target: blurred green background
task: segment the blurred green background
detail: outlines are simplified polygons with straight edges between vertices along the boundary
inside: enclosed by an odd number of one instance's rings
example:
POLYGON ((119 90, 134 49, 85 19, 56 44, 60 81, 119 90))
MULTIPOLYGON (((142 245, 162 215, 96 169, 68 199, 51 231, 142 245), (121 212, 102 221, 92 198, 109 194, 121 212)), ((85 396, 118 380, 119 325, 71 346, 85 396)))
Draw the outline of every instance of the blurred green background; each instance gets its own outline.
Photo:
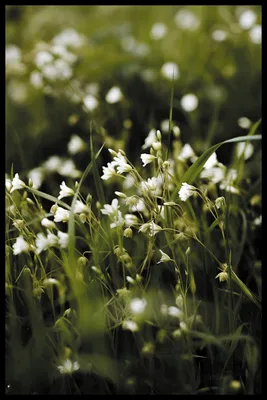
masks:
MULTIPOLYGON (((126 149, 133 162, 140 154, 140 148, 151 128, 162 129, 162 121, 169 118, 170 100, 172 84, 172 73, 165 63, 175 63, 175 67, 173 119, 181 129, 181 138, 184 143, 189 143, 199 155, 210 145, 235 136, 247 134, 246 127, 241 127, 238 121, 243 116, 255 123, 261 115, 261 6, 106 6, 6 6, 6 169, 8 173, 13 163, 15 172, 21 172, 38 166, 52 155, 67 155, 67 143, 73 134, 80 135, 88 144, 90 120, 99 128, 94 136, 95 148, 99 148, 105 139, 108 147, 120 147, 126 149), (184 110, 179 100, 189 92, 198 98, 198 107, 192 113, 184 110), (114 102, 107 100, 107 93, 114 86, 120 89, 120 99, 114 102)), ((219 156, 222 162, 229 162, 229 151, 225 148, 219 156)), ((81 160, 77 160, 79 167, 84 169, 88 161, 88 154, 81 160)))

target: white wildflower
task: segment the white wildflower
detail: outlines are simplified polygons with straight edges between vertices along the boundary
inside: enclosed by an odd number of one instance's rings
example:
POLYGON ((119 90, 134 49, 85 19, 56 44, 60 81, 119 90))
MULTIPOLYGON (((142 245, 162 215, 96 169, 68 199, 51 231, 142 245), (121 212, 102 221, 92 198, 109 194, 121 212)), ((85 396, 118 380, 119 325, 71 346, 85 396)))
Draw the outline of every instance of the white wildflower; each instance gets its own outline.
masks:
POLYGON ((12 187, 10 191, 10 193, 11 193, 16 190, 19 190, 25 187, 26 185, 23 181, 19 179, 19 174, 17 173, 16 172, 15 176, 12 181, 12 187))
POLYGON ((145 142, 142 147, 142 149, 146 149, 150 147, 152 144, 157 138, 156 133, 156 129, 151 129, 148 134, 148 135, 145 140, 145 142))
POLYGON ((87 94, 83 99, 84 104, 86 108, 90 111, 94 111, 97 107, 99 103, 95 96, 91 94, 87 94))
POLYGON ((221 197, 216 198, 215 203, 216 208, 219 209, 221 208, 222 209, 225 207, 226 203, 225 199, 222 195, 221 197))
POLYGON ((159 248, 160 254, 161 252, 161 257, 159 261, 158 260, 157 264, 164 262, 172 261, 171 260, 171 258, 165 253, 161 250, 159 248))
POLYGON ((229 277, 228 273, 225 271, 223 271, 219 273, 215 278, 215 279, 218 278, 219 278, 219 280, 220 282, 227 281, 229 277))
POLYGON ((53 57, 52 54, 46 51, 41 51, 37 53, 35 57, 35 63, 37 67, 41 69, 46 65, 52 62, 53 61, 53 57))
POLYGON ((32 86, 33 86, 37 89, 39 89, 43 87, 43 78, 42 74, 38 71, 34 70, 36 71, 32 71, 30 75, 29 80, 32 86))
POLYGON ((61 188, 58 198, 60 200, 65 197, 72 196, 74 196, 75 192, 65 184, 65 180, 64 182, 63 180, 60 186, 60 190, 61 188))
POLYGON ((43 163, 43 167, 49 172, 57 172, 60 167, 62 163, 62 158, 61 158, 57 156, 51 156, 43 163))
POLYGON ((23 252, 28 252, 30 250, 30 246, 21 235, 18 237, 17 237, 16 241, 13 245, 13 251, 14 255, 17 255, 23 252))
POLYGON ((69 235, 66 233, 59 231, 58 232, 58 239, 59 245, 63 248, 67 248, 68 246, 69 235))
POLYGON ((126 276, 127 283, 128 282, 132 284, 135 284, 135 280, 131 277, 130 276, 126 276))
POLYGON ((161 69, 161 72, 164 77, 169 80, 173 80, 172 79, 176 80, 179 78, 180 74, 179 68, 177 64, 173 62, 168 62, 164 63, 161 69))
POLYGON ((39 168, 35 168, 29 171, 28 176, 28 178, 32 180, 34 187, 34 188, 38 189, 42 185, 44 178, 44 171, 42 167, 37 167, 39 168))
POLYGON ((216 183, 220 182, 224 179, 226 168, 223 164, 219 163, 218 164, 218 165, 219 166, 208 169, 203 169, 200 174, 200 177, 203 179, 207 179, 216 184, 216 183))
POLYGON ((112 104, 119 102, 122 98, 123 96, 121 91, 119 87, 114 86, 114 87, 111 88, 106 95, 105 99, 107 103, 112 104))
POLYGON ((154 24, 153 25, 150 33, 150 37, 155 40, 159 40, 163 38, 166 35, 167 31, 167 26, 163 23, 156 23, 154 24))
POLYGON ((85 40, 84 36, 78 33, 75 29, 71 28, 67 28, 54 37, 52 41, 53 45, 60 45, 67 46, 75 48, 81 47, 85 42, 85 40))
POLYGON ((119 152, 112 162, 113 165, 116 166, 117 166, 117 171, 120 175, 121 174, 125 172, 129 172, 133 169, 132 168, 127 162, 124 156, 119 152))
POLYGON ((128 189, 132 187, 133 187, 134 183, 135 183, 135 179, 134 178, 131 174, 127 174, 126 176, 125 174, 125 179, 123 180, 122 185, 124 189, 128 189))
POLYGON ((185 201, 195 193, 196 189, 196 187, 195 187, 184 182, 183 184, 182 182, 182 186, 178 194, 179 194, 180 199, 183 201, 185 201))
POLYGON ((144 167, 148 164, 152 162, 156 159, 156 157, 150 154, 142 153, 144 154, 140 154, 142 155, 140 156, 143 163, 143 167, 144 167))
POLYGON ((256 20, 256 14, 251 10, 246 10, 240 15, 239 19, 239 23, 241 27, 241 28, 246 29, 250 29, 254 24, 256 20))
POLYGON ((222 189, 232 193, 239 194, 239 189, 234 186, 233 184, 237 177, 237 172, 235 169, 231 168, 230 168, 225 178, 220 184, 220 189, 222 189))
POLYGON ((64 45, 53 45, 50 49, 50 50, 54 55, 58 56, 65 61, 71 64, 75 62, 77 60, 77 56, 69 51, 68 51, 64 45))
POLYGON ((147 302, 145 299, 136 298, 132 300, 131 299, 130 306, 131 311, 135 314, 142 314, 146 308, 147 302))
POLYGON ((78 362, 78 361, 73 362, 69 359, 66 359, 63 363, 62 365, 57 366, 57 368, 61 374, 71 374, 76 371, 79 370, 80 366, 78 362))
POLYGON ((136 215, 132 214, 125 214, 124 218, 126 227, 129 227, 133 225, 137 225, 138 223, 138 217, 136 215))
POLYGON ((212 168, 216 165, 217 165, 218 162, 216 152, 214 152, 208 159, 204 165, 203 167, 204 169, 208 169, 212 168))
POLYGON ((21 50, 15 45, 11 44, 6 47, 5 54, 6 64, 15 64, 20 62, 21 60, 21 50))
POLYGON ((247 117, 240 117, 237 122, 240 127, 244 129, 249 129, 251 127, 252 123, 247 117))
POLYGON ((77 135, 72 135, 70 140, 68 144, 68 152, 71 154, 76 154, 81 152, 86 149, 86 143, 77 135))
POLYGON ((35 243, 36 245, 36 254, 39 254, 43 251, 48 249, 48 248, 53 246, 57 244, 58 242, 58 240, 57 236, 51 233, 48 233, 47 237, 42 233, 38 233, 37 236, 35 243))
POLYGON ((54 217, 54 221, 57 222, 67 222, 69 220, 70 212, 71 211, 66 210, 61 207, 57 207, 54 217))
POLYGON ((182 108, 187 112, 191 112, 197 109, 198 105, 198 99, 196 95, 192 93, 190 93, 183 96, 180 101, 182 108))
POLYGON ((129 320, 128 321, 124 321, 122 324, 122 328, 125 330, 128 330, 132 332, 136 332, 140 329, 139 328, 136 322, 129 320))
POLYGON ((260 25, 255 25, 249 32, 249 36, 252 43, 257 44, 261 44, 262 42, 262 26, 260 25))
POLYGON ((120 207, 118 203, 118 199, 113 199, 111 205, 107 204, 105 204, 103 209, 101 209, 102 214, 108 215, 112 215, 116 213, 120 207))
POLYGON ((20 219, 16 219, 16 221, 15 219, 12 225, 18 229, 18 230, 22 229, 23 225, 24 225, 24 221, 20 219))
POLYGON ((185 161, 189 159, 192 161, 194 161, 196 157, 195 153, 190 144, 185 144, 182 148, 180 153, 178 157, 178 160, 183 161, 185 161))
POLYGON ((226 40, 227 36, 227 32, 223 30, 219 29, 213 31, 211 37, 212 35, 212 39, 218 42, 222 42, 222 41, 226 40))
POLYGON ((67 159, 62 163, 61 164, 58 170, 59 175, 68 176, 73 178, 77 178, 81 176, 82 174, 82 172, 77 170, 75 165, 74 163, 71 159, 67 159))
POLYGON ((158 232, 162 230, 162 229, 163 228, 158 225, 153 222, 155 221, 152 221, 149 225, 149 235, 151 236, 155 236, 158 232))
POLYGON ((103 171, 103 176, 102 174, 101 179, 106 180, 107 180, 116 175, 117 173, 114 167, 114 164, 112 163, 108 163, 106 168, 105 166, 102 167, 103 171))
POLYGON ((255 226, 259 226, 262 225, 262 215, 258 216, 260 217, 256 217, 253 221, 253 223, 255 226))
POLYGON ((79 200, 77 200, 74 206, 74 213, 80 214, 83 213, 87 213, 89 210, 88 206, 81 201, 79 200))
POLYGON ((177 26, 178 27, 184 30, 189 30, 193 31, 198 29, 200 22, 199 20, 193 12, 185 8, 184 8, 180 10, 175 14, 174 20, 177 26))
POLYGON ((242 156, 244 156, 244 160, 245 160, 249 159, 252 155, 254 151, 254 148, 252 144, 250 143, 241 142, 237 144, 237 157, 239 158, 242 156))
POLYGON ((48 229, 55 229, 56 227, 55 223, 47 218, 43 218, 41 221, 41 225, 47 228, 48 229))
POLYGON ((182 318, 183 316, 183 312, 178 308, 174 306, 170 306, 169 308, 168 306, 168 315, 173 317, 182 318))
POLYGON ((12 187, 12 183, 10 179, 6 178, 5 181, 5 186, 7 191, 10 192, 12 187))

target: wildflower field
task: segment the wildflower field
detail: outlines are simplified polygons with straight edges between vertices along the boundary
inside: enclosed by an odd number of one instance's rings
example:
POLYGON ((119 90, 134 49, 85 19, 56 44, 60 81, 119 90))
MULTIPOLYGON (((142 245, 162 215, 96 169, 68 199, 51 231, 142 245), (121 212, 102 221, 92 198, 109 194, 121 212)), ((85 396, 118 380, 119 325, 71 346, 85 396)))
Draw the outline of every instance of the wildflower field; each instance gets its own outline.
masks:
POLYGON ((261 6, 101 6, 6 6, 6 152, 5 181, 5 394, 140 395, 192 395, 228 394, 261 395, 261 185, 261 6))

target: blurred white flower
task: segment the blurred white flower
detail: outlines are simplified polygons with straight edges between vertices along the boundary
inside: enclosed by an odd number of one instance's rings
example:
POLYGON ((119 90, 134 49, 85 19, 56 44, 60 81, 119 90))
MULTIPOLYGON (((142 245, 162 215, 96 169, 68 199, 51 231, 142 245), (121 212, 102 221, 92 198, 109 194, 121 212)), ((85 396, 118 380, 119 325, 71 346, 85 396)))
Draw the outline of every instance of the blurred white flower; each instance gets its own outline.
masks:
POLYGON ((30 246, 21 235, 18 237, 17 237, 16 241, 13 245, 13 254, 16 255, 17 255, 23 252, 28 252, 30 250, 30 246))
POLYGON ((12 99, 13 102, 20 104, 22 104, 27 100, 28 96, 28 87, 25 83, 13 80, 8 84, 7 89, 7 93, 10 99, 12 99))
POLYGON ((50 80, 54 81, 58 79, 58 72, 56 67, 54 66, 56 65, 49 64, 47 65, 45 65, 42 69, 42 73, 45 78, 50 80))
POLYGON ((11 194, 13 191, 23 189, 26 185, 23 181, 19 179, 19 174, 17 173, 16 172, 15 176, 12 181, 12 187, 10 191, 11 194))
POLYGON ((216 165, 217 165, 218 162, 216 152, 214 152, 208 159, 204 165, 203 167, 204 169, 208 169, 212 168, 216 165))
POLYGON ((178 308, 174 306, 170 306, 169 308, 168 306, 168 315, 174 317, 178 318, 182 318, 183 316, 183 312, 178 308))
POLYGON ((159 261, 158 260, 157 264, 164 262, 172 261, 171 260, 171 258, 165 253, 161 250, 159 248, 160 254, 161 252, 161 257, 159 261))
POLYGON ((56 227, 55 223, 47 218, 43 218, 41 221, 41 225, 47 228, 48 229, 55 229, 56 227))
POLYGON ((190 93, 188 94, 183 96, 180 101, 182 107, 185 111, 190 112, 191 112, 197 109, 198 105, 198 99, 196 95, 192 93, 190 93))
POLYGON ((130 330, 132 332, 136 332, 140 329, 139 328, 136 322, 129 320, 128 321, 124 321, 122 324, 122 328, 125 330, 130 330))
POLYGON ((189 30, 193 31, 199 28, 200 22, 199 20, 193 12, 184 8, 180 10, 175 14, 174 20, 177 26, 178 27, 184 30, 189 30))
POLYGON ((246 117, 240 117, 237 122, 240 127, 244 129, 248 129, 250 128, 252 124, 250 120, 246 117))
POLYGON ((223 271, 219 273, 215 278, 215 279, 218 278, 219 278, 219 280, 220 282, 227 281, 229 277, 228 273, 225 271, 223 271))
POLYGON ((54 37, 52 41, 53 45, 60 45, 67 46, 75 48, 76 47, 80 47, 85 43, 85 39, 83 35, 79 34, 75 29, 69 28, 64 30, 54 37))
POLYGON ((222 42, 223 41, 227 38, 227 34, 226 31, 218 29, 213 31, 211 36, 213 37, 211 38, 218 42, 222 42))
POLYGON ((28 178, 32 180, 34 187, 34 188, 38 189, 42 185, 44 178, 44 171, 42 167, 38 167, 29 171, 27 175, 28 175, 28 178))
POLYGON ((168 133, 169 131, 169 120, 167 119, 165 119, 161 121, 161 129, 164 133, 168 133))
POLYGON ((179 68, 177 64, 173 62, 168 62, 164 63, 161 69, 161 72, 164 77, 169 80, 175 79, 173 80, 175 80, 179 78, 180 74, 179 68))
POLYGON ((123 97, 122 93, 119 87, 115 86, 111 88, 106 95, 105 99, 107 103, 112 104, 119 102, 123 97))
POLYGON ((39 254, 43 251, 48 249, 48 248, 53 246, 57 244, 58 242, 58 240, 57 236, 51 233, 48 233, 47 237, 42 233, 38 233, 37 236, 35 243, 36 245, 36 254, 39 254))
POLYGON ((221 197, 216 198, 215 203, 216 208, 219 209, 221 208, 222 209, 225 207, 226 203, 225 199, 222 195, 221 197))
POLYGON ((107 180, 116 175, 117 173, 114 167, 114 164, 112 163, 108 163, 107 166, 108 167, 102 166, 103 172, 103 176, 102 174, 101 179, 106 180, 107 180))
POLYGON ((256 14, 251 10, 246 10, 240 15, 239 19, 239 23, 241 27, 241 28, 245 29, 249 29, 253 26, 256 21, 256 14))
POLYGON ((142 314, 146 308, 147 302, 145 299, 136 298, 132 300, 131 299, 130 306, 131 311, 135 314, 142 314))
POLYGON ((60 80, 70 79, 72 75, 72 69, 69 64, 65 60, 61 59, 57 59, 56 61, 55 59, 54 65, 57 71, 57 78, 60 80))
POLYGON ((61 188, 58 198, 60 200, 65 197, 72 196, 74 196, 75 192, 65 184, 65 180, 64 182, 63 180, 60 186, 60 190, 61 188))
POLYGON ((65 46, 63 45, 55 45, 51 47, 50 50, 53 54, 58 56, 69 63, 73 63, 76 61, 77 57, 76 55, 67 50, 65 46))
POLYGON ((143 167, 144 167, 148 164, 154 161, 157 158, 154 155, 150 154, 143 153, 140 157, 143 163, 143 167))
POLYGON ((244 158, 245 160, 249 159, 252 155, 254 151, 254 146, 250 143, 241 142, 237 144, 236 149, 237 153, 237 157, 240 158, 244 153, 244 158))
POLYGON ((37 53, 35 57, 35 63, 38 68, 42 69, 45 65, 49 64, 53 61, 53 57, 52 54, 46 51, 41 51, 37 53))
POLYGON ((185 201, 195 193, 196 189, 197 188, 184 182, 181 187, 180 191, 178 192, 179 196, 182 201, 185 201))
POLYGON ((129 174, 128 173, 125 177, 125 178, 122 183, 122 185, 124 189, 128 189, 132 187, 134 184, 135 180, 133 176, 129 174))
POLYGON ((43 78, 41 73, 37 71, 32 71, 30 75, 29 80, 32 85, 33 86, 38 89, 43 87, 43 78))
POLYGON ((167 26, 163 23, 156 23, 151 27, 150 37, 155 40, 159 40, 163 38, 166 35, 167 31, 167 26))
POLYGON ((125 222, 125 225, 128 227, 133 225, 137 225, 138 223, 138 217, 136 215, 132 214, 125 214, 124 218, 125 222))
POLYGON ((148 135, 145 140, 145 142, 142 147, 142 149, 144 149, 149 148, 152 144, 157 138, 156 133, 156 129, 151 129, 149 133, 148 134, 148 135))
POLYGON ((7 191, 10 192, 12 187, 12 183, 10 179, 6 178, 5 181, 5 186, 7 191))
POLYGON ((70 211, 66 210, 61 207, 57 207, 56 211, 54 215, 54 222, 67 222, 69 219, 70 211))
POLYGON ((185 144, 182 148, 180 153, 178 157, 178 160, 183 161, 185 161, 189 159, 192 161, 194 161, 196 158, 195 152, 194 151, 190 145, 191 144, 185 144))
POLYGON ((256 226, 258 226, 262 225, 262 215, 260 215, 260 216, 256 218, 253 220, 253 224, 256 226))
POLYGON ((77 170, 75 165, 72 159, 68 159, 60 163, 60 165, 58 171, 59 174, 64 176, 68 176, 73 178, 77 178, 81 176, 82 174, 82 172, 77 170))
POLYGON ((15 64, 20 62, 21 60, 21 50, 15 45, 11 44, 7 46, 6 47, 5 54, 6 64, 15 64))
POLYGON ((226 168, 222 163, 218 163, 218 166, 207 169, 203 169, 200 174, 200 178, 209 180, 216 184, 224 179, 226 168))
POLYGON ((98 96, 97 95, 99 91, 99 84, 97 82, 93 82, 85 86, 85 90, 84 88, 85 93, 90 94, 94 96, 98 96))
POLYGON ((62 158, 61 158, 57 156, 51 156, 43 163, 43 167, 49 172, 57 172, 62 163, 62 158))
POLYGON ((71 374, 76 371, 79 370, 80 366, 78 362, 78 361, 73 362, 69 359, 66 359, 63 363, 62 365, 57 366, 57 368, 61 374, 71 374))
POLYGON ((260 25, 255 25, 249 32, 249 36, 252 43, 257 44, 261 44, 262 42, 262 26, 260 25))
POLYGON ((81 152, 86 149, 86 143, 77 135, 72 135, 70 140, 68 144, 68 152, 71 154, 76 154, 80 152, 81 152))
POLYGON ((83 99, 84 104, 86 108, 90 111, 92 111, 96 109, 99 103, 95 96, 91 94, 87 94, 83 99))
POLYGON ((74 206, 74 213, 80 214, 83 213, 87 213, 89 210, 88 206, 81 201, 79 200, 77 200, 74 206))
POLYGON ((67 248, 68 246, 69 235, 66 233, 59 231, 58 232, 58 237, 59 245, 63 248, 67 248))

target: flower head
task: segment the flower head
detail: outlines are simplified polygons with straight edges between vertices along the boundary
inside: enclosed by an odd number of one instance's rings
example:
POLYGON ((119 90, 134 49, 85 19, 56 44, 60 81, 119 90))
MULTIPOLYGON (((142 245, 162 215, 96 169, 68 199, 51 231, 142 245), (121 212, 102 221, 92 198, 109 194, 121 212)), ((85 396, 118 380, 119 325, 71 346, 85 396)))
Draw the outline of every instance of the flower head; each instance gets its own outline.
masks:
POLYGON ((55 223, 47 218, 43 218, 41 221, 41 225, 47 228, 48 229, 55 229, 56 227, 55 223))
POLYGON ((106 103, 113 104, 119 102, 122 98, 123 96, 121 91, 119 87, 115 86, 113 87, 112 87, 106 95, 105 100, 108 102, 106 103))
POLYGON ((54 221, 57 222, 67 222, 69 219, 70 212, 69 211, 64 209, 61 207, 57 207, 56 211, 54 215, 54 221))
POLYGON ((28 252, 30 250, 30 246, 21 235, 18 237, 17 237, 16 241, 13 245, 13 251, 14 255, 17 255, 23 252, 28 252))
POLYGON ((84 141, 77 135, 72 135, 72 136, 68 144, 68 152, 71 154, 76 154, 80 152, 81 152, 86 149, 86 145, 84 141))
POLYGON ((139 328, 136 322, 129 320, 128 321, 124 321, 122 325, 122 328, 125 330, 130 330, 132 332, 136 332, 140 329, 139 328))
POLYGON ((181 184, 183 185, 182 186, 178 194, 179 194, 180 199, 183 201, 185 201, 195 193, 196 189, 194 186, 190 185, 185 182, 181 184))
POLYGON ((19 174, 17 173, 16 172, 15 176, 12 181, 12 187, 10 191, 11 194, 13 191, 21 189, 25 187, 26 185, 23 181, 19 179, 19 174))
POLYGON ((58 239, 59 245, 63 248, 67 248, 68 246, 68 241, 69 237, 68 234, 60 231, 58 231, 58 239))
POLYGON ((143 153, 140 157, 141 157, 143 163, 143 167, 144 167, 148 164, 152 162, 156 159, 156 157, 150 154, 143 153))
POLYGON ((164 262, 172 261, 171 260, 171 258, 165 253, 161 250, 159 250, 161 254, 161 259, 156 263, 158 264, 164 262))
POLYGON ((58 198, 60 200, 65 197, 72 196, 74 196, 75 193, 74 193, 73 189, 69 188, 65 183, 65 181, 62 181, 62 182, 60 186, 60 190, 61 188, 58 198))
POLYGON ((136 298, 132 300, 131 299, 130 306, 131 311, 135 314, 142 314, 146 308, 147 302, 145 299, 136 298))
POLYGON ((114 167, 114 164, 112 163, 108 163, 106 168, 105 166, 102 167, 103 171, 103 176, 102 174, 101 179, 106 180, 107 180, 116 175, 117 173, 114 167))
POLYGON ((73 362, 69 359, 66 359, 63 363, 62 365, 57 366, 57 368, 61 374, 71 374, 76 371, 79 370, 80 366, 78 362, 78 361, 73 362))

